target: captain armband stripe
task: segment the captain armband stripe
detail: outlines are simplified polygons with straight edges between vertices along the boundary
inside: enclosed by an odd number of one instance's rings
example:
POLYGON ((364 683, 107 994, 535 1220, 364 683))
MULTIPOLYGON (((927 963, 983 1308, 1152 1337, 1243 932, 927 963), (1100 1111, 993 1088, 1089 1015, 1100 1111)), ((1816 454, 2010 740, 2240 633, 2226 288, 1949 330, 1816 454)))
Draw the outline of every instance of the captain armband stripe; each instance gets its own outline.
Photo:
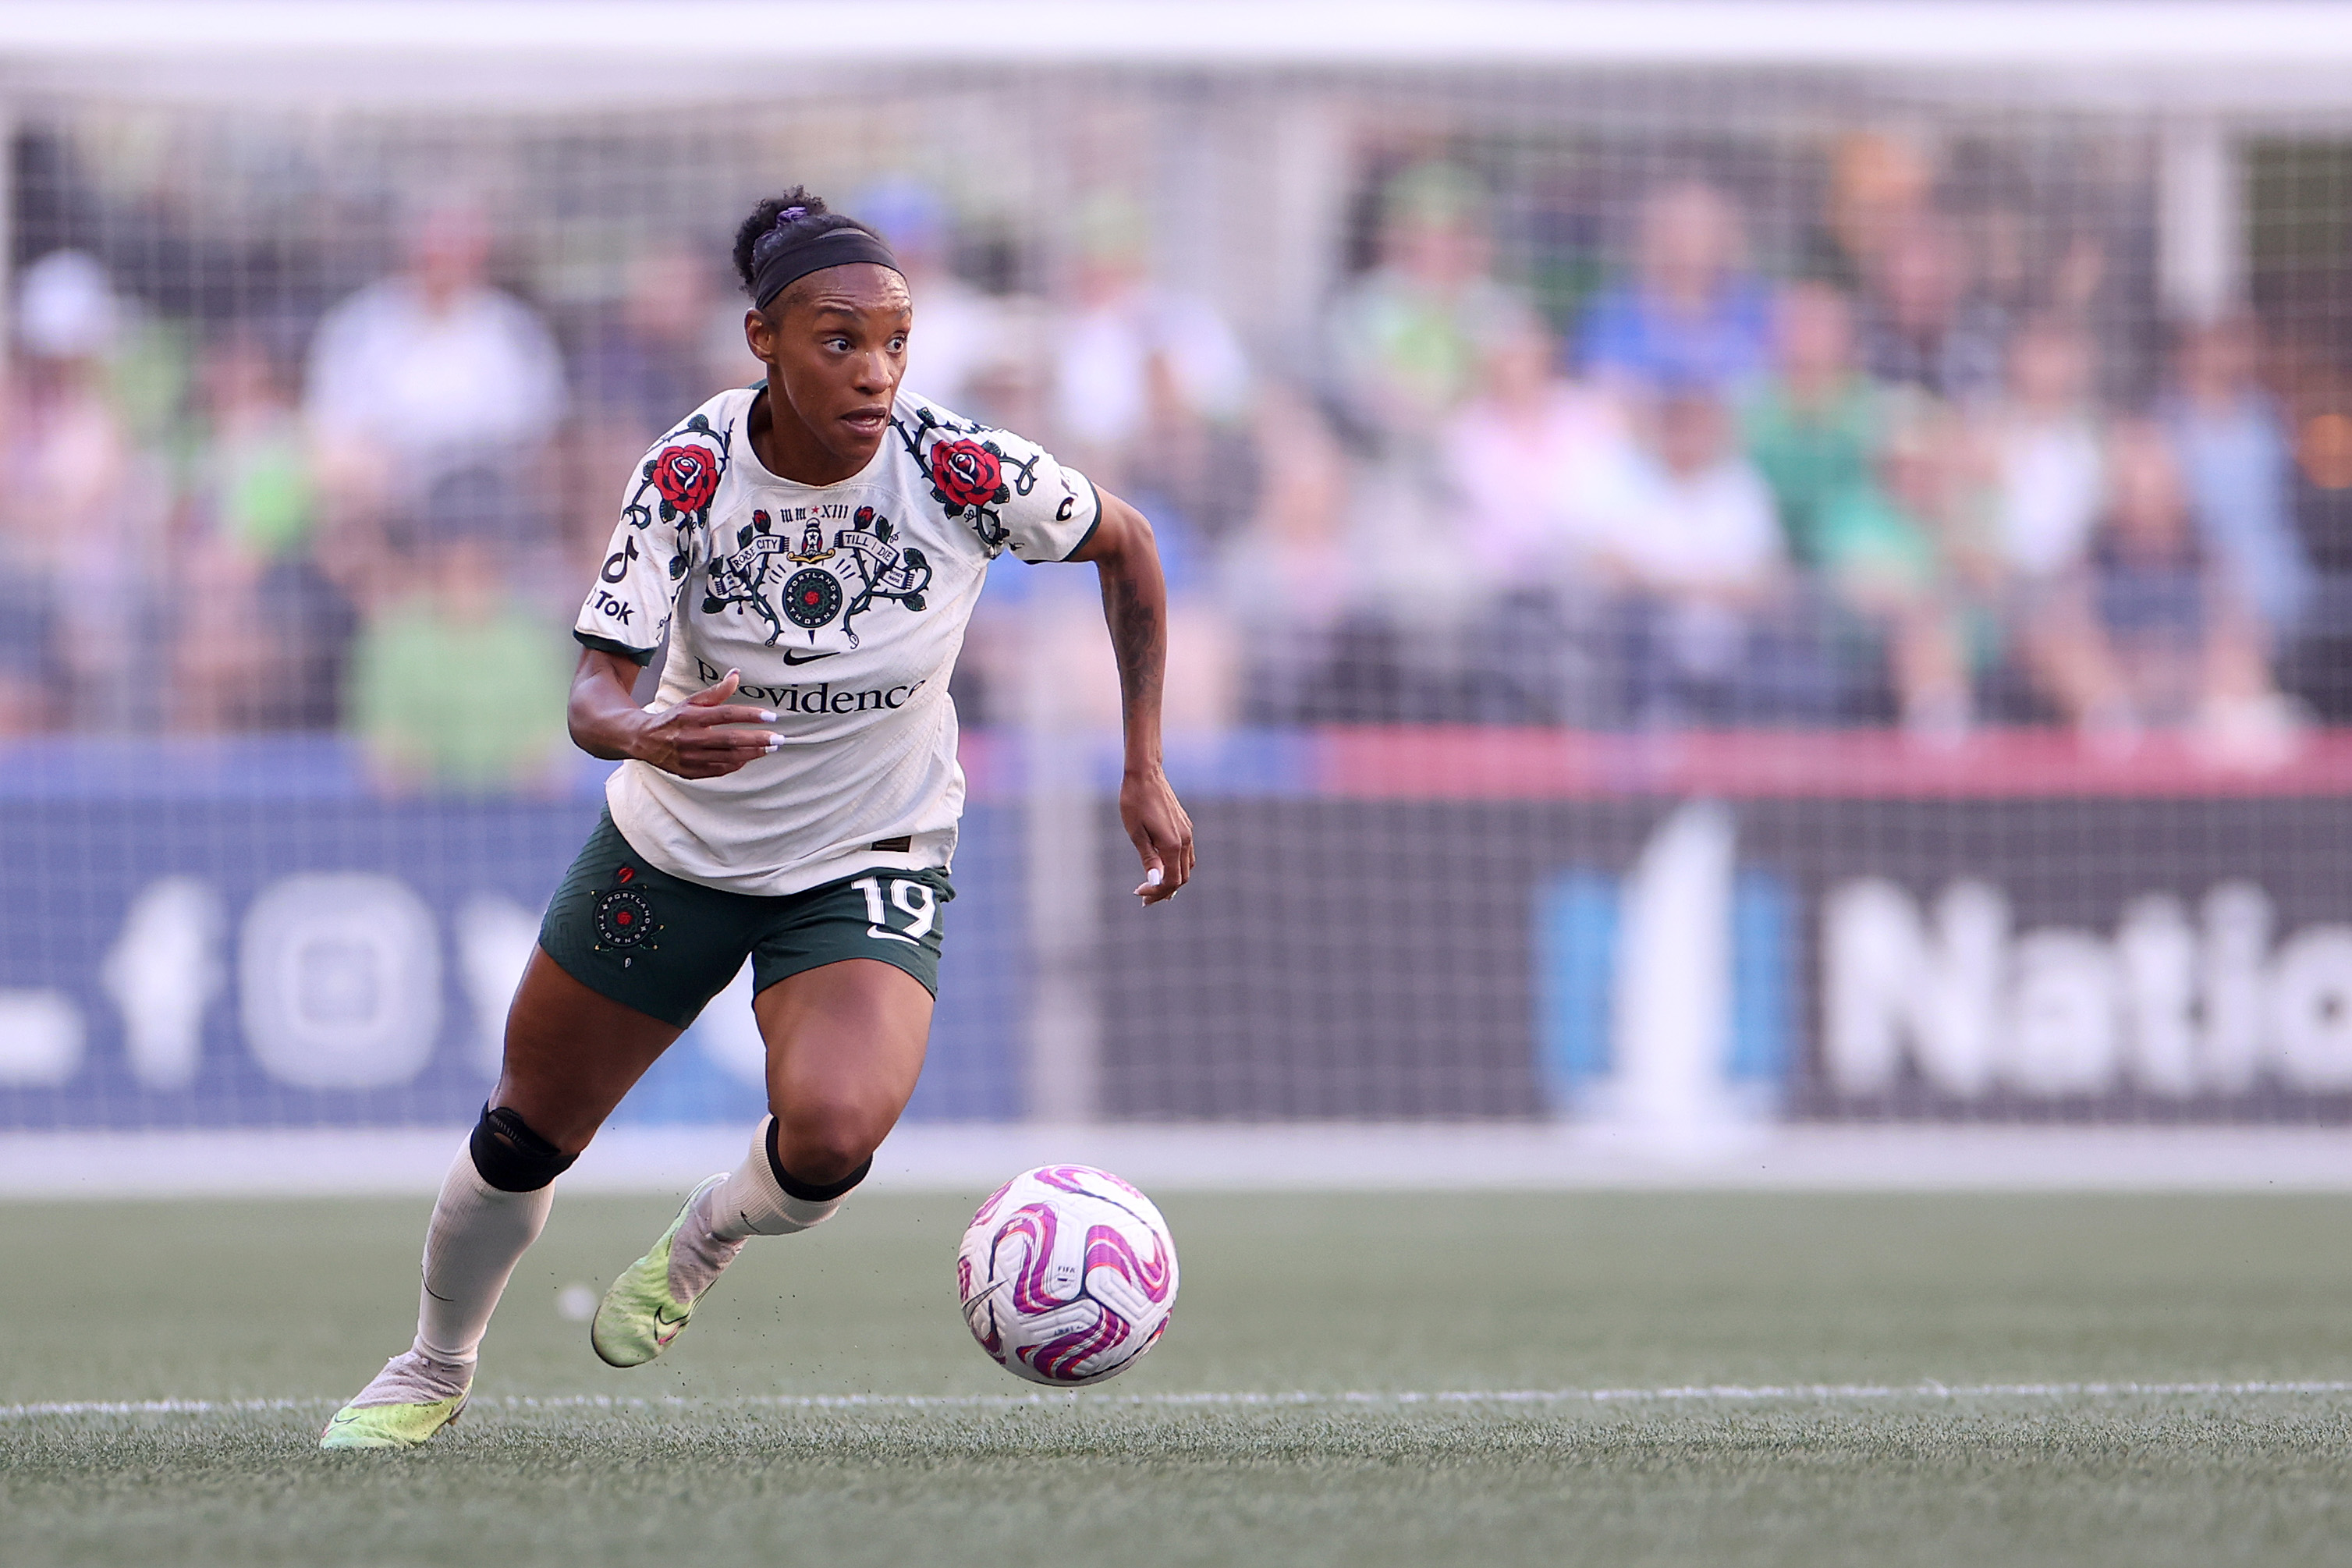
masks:
POLYGON ((642 649, 631 647, 614 640, 575 629, 573 633, 575 639, 587 647, 626 658, 643 668, 650 663, 656 650, 650 648, 642 649))

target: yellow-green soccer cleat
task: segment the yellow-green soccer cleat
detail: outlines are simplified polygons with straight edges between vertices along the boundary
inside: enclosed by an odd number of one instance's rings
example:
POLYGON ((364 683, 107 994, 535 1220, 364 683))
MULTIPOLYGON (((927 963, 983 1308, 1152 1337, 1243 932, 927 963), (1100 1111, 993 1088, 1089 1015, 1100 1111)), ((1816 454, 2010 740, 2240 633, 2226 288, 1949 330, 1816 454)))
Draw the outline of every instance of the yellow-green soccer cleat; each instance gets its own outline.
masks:
POLYGON ((331 1419, 320 1443, 322 1449, 395 1449, 419 1447, 439 1430, 455 1420, 465 1403, 465 1395, 433 1402, 359 1407, 347 1406, 331 1419))
POLYGON ((471 1370, 436 1362, 413 1350, 392 1359, 373 1381, 331 1418, 321 1434, 322 1449, 400 1449, 418 1447, 457 1418, 468 1397, 471 1370))
POLYGON ((626 1268, 603 1296, 591 1325, 591 1342, 596 1354, 609 1365, 625 1368, 646 1364, 659 1356, 683 1330, 693 1312, 692 1300, 681 1300, 672 1289, 672 1248, 682 1225, 704 1194, 728 1180, 726 1172, 708 1177, 689 1195, 674 1220, 647 1253, 626 1268))

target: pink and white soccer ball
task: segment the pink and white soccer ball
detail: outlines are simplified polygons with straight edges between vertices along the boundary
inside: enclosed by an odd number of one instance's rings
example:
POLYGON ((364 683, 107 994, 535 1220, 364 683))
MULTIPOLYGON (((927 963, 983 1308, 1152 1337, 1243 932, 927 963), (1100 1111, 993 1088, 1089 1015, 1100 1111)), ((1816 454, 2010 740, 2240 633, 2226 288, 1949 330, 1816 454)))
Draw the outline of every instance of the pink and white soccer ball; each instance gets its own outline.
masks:
POLYGON ((1151 1347, 1166 1328, 1177 1294, 1178 1268, 1171 1236, 1157 1207, 1132 1185, 1101 1170, 1080 1165, 1047 1165, 1017 1174, 982 1205, 963 1237, 957 1262, 958 1290, 967 1321, 980 1347, 1008 1370, 1029 1381, 1062 1387, 1084 1386, 1118 1374, 1151 1347))

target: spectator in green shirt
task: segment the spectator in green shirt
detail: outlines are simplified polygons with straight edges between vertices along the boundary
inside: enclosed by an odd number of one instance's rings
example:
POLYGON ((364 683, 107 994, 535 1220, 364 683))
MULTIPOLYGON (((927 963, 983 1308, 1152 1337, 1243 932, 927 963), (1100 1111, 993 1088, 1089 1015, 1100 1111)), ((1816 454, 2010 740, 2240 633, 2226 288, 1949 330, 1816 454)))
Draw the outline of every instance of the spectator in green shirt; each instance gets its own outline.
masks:
POLYGON ((321 520, 303 430, 286 394, 278 366, 255 339, 233 332, 209 348, 198 378, 204 425, 200 458, 189 473, 184 533, 175 570, 184 591, 176 603, 173 721, 192 731, 321 729, 335 725, 354 618, 349 602, 320 563, 321 520))
POLYGON ((1821 567, 1825 510, 1833 499, 1868 481, 1883 416, 1876 390, 1854 367, 1852 311, 1843 294, 1822 283, 1798 283, 1783 290, 1775 307, 1774 372, 1746 408, 1743 431, 1749 458, 1770 488, 1790 558, 1802 566, 1821 567))
POLYGON ((1988 494, 1981 458, 1962 419, 1922 395, 1890 398, 1874 468, 1822 500, 1815 539, 1818 566, 1834 599, 1884 653, 1901 721, 1914 734, 1942 743, 1959 741, 1972 723, 1974 676, 1995 661, 2000 650, 1997 619, 1991 612, 2000 588, 2000 571, 1988 542, 1988 494))
POLYGON ((565 743, 565 709, 571 669, 568 641, 528 608, 501 580, 494 550, 479 536, 463 535, 432 542, 421 553, 428 579, 422 591, 386 601, 363 627, 352 656, 349 716, 382 780, 391 787, 488 792, 547 785, 565 743))

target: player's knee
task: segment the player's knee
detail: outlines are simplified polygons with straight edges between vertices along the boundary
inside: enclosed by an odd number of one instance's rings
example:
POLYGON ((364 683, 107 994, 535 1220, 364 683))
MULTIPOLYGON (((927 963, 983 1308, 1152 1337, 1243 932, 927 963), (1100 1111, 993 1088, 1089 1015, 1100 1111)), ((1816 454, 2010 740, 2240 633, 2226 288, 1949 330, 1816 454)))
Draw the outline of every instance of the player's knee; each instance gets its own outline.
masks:
POLYGON ((865 1167, 887 1130, 887 1124, 856 1106, 815 1107, 784 1120, 778 1140, 785 1168, 802 1183, 828 1186, 841 1183, 865 1167))
POLYGON ((563 1152, 528 1126, 518 1112, 509 1108, 486 1106, 468 1143, 473 1163, 486 1184, 503 1192, 528 1192, 544 1188, 575 1162, 578 1154, 563 1152))

